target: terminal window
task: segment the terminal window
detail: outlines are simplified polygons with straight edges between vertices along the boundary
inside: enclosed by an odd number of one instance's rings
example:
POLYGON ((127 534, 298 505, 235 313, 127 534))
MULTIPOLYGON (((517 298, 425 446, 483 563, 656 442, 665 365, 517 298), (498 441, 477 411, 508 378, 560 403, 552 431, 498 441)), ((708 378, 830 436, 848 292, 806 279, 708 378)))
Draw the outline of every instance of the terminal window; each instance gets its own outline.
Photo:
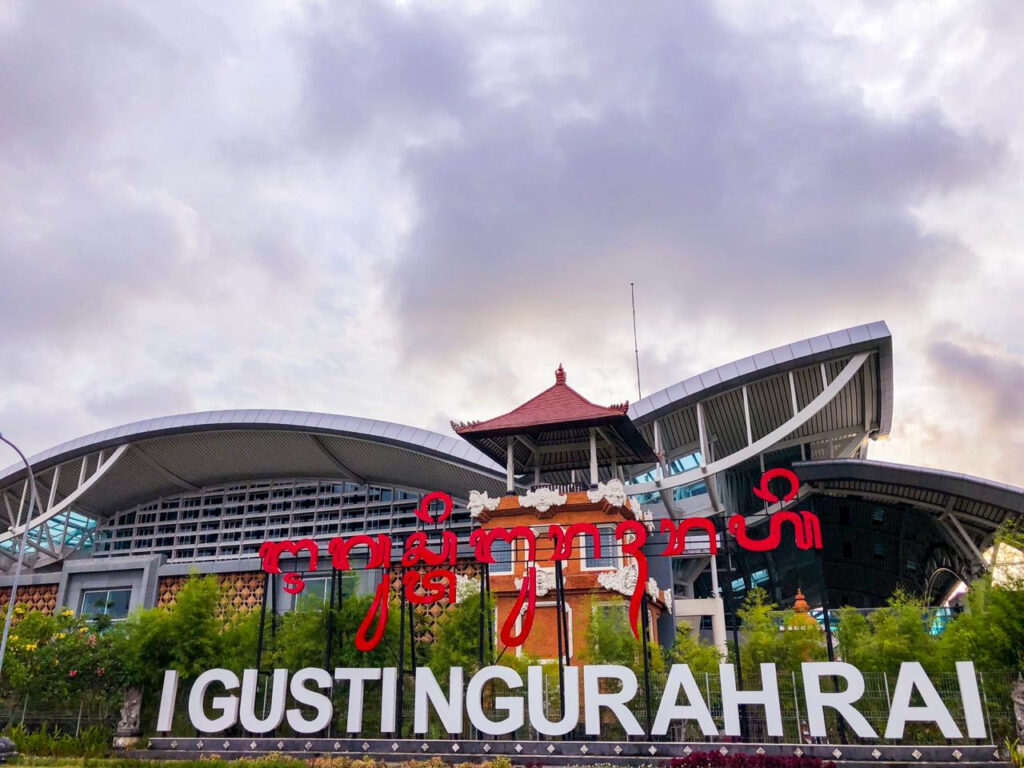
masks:
POLYGON ((131 593, 131 588, 88 590, 82 593, 79 615, 90 617, 106 616, 113 620, 122 620, 128 616, 131 593))
POLYGON ((612 527, 601 526, 599 530, 600 534, 600 557, 596 556, 593 544, 592 537, 585 537, 584 552, 584 567, 588 569, 610 568, 617 567, 616 542, 612 527))
POLYGON ((506 574, 513 573, 513 551, 511 542, 498 538, 494 538, 491 544, 491 555, 494 561, 489 567, 490 574, 506 574))

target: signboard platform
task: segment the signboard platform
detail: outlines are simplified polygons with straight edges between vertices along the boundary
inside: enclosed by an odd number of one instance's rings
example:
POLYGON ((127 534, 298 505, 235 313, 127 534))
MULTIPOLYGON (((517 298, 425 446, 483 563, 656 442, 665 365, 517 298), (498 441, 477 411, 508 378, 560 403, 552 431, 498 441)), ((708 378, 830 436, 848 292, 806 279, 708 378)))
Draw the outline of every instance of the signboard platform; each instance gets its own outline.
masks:
POLYGON ((215 754, 228 759, 274 754, 295 757, 326 755, 366 756, 397 763, 405 760, 438 757, 452 763, 483 761, 503 754, 515 763, 553 765, 659 765, 674 757, 684 757, 695 752, 725 751, 735 753, 817 757, 845 767, 889 765, 949 766, 954 765, 1006 765, 995 745, 924 746, 877 744, 790 744, 776 743, 748 744, 725 742, 691 743, 636 741, 424 740, 397 739, 253 738, 213 735, 202 737, 166 737, 152 738, 148 749, 133 753, 134 757, 165 759, 194 759, 215 754))

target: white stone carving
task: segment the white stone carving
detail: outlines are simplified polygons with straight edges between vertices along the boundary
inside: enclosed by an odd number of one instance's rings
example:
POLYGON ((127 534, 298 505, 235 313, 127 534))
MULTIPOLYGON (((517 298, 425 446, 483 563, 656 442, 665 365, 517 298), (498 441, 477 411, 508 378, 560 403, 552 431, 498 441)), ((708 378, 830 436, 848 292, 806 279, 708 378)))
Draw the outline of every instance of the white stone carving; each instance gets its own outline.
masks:
MULTIPOLYGON (((634 563, 625 567, 610 571, 599 573, 597 579, 599 584, 610 591, 616 592, 631 597, 636 586, 639 571, 634 563)), ((647 596, 656 602, 665 602, 663 591, 659 589, 655 579, 649 577, 646 587, 647 596)))
POLYGON ((479 593, 479 580, 467 575, 456 574, 456 602, 460 603, 470 596, 479 593))
POLYGON ((638 572, 635 565, 630 565, 623 568, 599 573, 597 578, 599 584, 607 589, 627 596, 631 596, 634 590, 638 576, 638 572))
POLYGON ((662 591, 658 588, 656 580, 650 577, 647 584, 647 594, 650 599, 656 602, 662 602, 662 591))
MULTIPOLYGON (((541 598, 556 588, 554 569, 536 568, 536 596, 541 598)), ((523 577, 514 579, 515 588, 520 589, 525 577, 525 572, 523 577)))
POLYGON ((486 492, 482 492, 471 490, 469 494, 469 500, 467 506, 471 518, 477 518, 485 509, 492 512, 497 509, 500 502, 500 498, 490 498, 486 492))
POLYGON ((623 483, 619 480, 614 478, 605 483, 599 483, 596 489, 587 491, 587 497, 593 503, 597 503, 603 499, 607 501, 611 506, 618 507, 623 507, 629 502, 623 483))
POLYGON ((518 498, 520 507, 527 508, 534 508, 541 512, 546 512, 552 507, 566 504, 567 500, 567 495, 562 495, 550 488, 546 487, 535 489, 518 498))
POLYGON ((634 511, 637 520, 644 524, 649 533, 653 533, 655 529, 653 513, 648 510, 646 511, 642 509, 632 500, 630 500, 630 504, 634 507, 634 511))

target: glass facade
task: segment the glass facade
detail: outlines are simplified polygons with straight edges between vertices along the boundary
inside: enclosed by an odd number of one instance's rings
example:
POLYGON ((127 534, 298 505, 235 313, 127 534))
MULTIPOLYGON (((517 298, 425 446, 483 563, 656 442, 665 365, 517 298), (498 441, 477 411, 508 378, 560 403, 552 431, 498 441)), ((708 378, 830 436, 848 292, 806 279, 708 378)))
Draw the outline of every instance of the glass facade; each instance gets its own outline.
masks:
MULTIPOLYGON (((415 530, 418 520, 414 514, 422 495, 417 491, 389 486, 364 485, 328 479, 319 480, 299 479, 237 483, 161 498, 124 510, 99 527, 92 557, 163 554, 171 561, 197 561, 255 557, 263 541, 307 538, 326 539, 360 533, 393 535, 398 550, 406 535, 415 530)), ((471 521, 466 510, 456 505, 447 524, 461 539, 469 534, 471 521)))
POLYGON ((131 588, 87 590, 82 593, 79 609, 79 615, 93 618, 101 616, 105 616, 112 620, 122 620, 128 616, 129 606, 132 592, 131 588))

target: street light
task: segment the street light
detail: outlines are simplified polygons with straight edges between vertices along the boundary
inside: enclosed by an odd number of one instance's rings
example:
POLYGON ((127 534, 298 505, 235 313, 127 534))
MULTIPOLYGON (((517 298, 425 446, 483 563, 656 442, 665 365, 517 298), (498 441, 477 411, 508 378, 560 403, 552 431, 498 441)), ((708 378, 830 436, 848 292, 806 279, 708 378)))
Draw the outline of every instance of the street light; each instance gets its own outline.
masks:
POLYGON ((12 582, 10 596, 2 636, 0 640, 0 671, 2 671, 15 604, 16 592, 23 565, 27 535, 31 525, 33 507, 39 508, 39 497, 35 477, 31 465, 22 451, 12 442, 0 434, 0 442, 6 443, 19 455, 27 470, 31 493, 31 497, 26 519, 21 538, 18 556, 12 582))

